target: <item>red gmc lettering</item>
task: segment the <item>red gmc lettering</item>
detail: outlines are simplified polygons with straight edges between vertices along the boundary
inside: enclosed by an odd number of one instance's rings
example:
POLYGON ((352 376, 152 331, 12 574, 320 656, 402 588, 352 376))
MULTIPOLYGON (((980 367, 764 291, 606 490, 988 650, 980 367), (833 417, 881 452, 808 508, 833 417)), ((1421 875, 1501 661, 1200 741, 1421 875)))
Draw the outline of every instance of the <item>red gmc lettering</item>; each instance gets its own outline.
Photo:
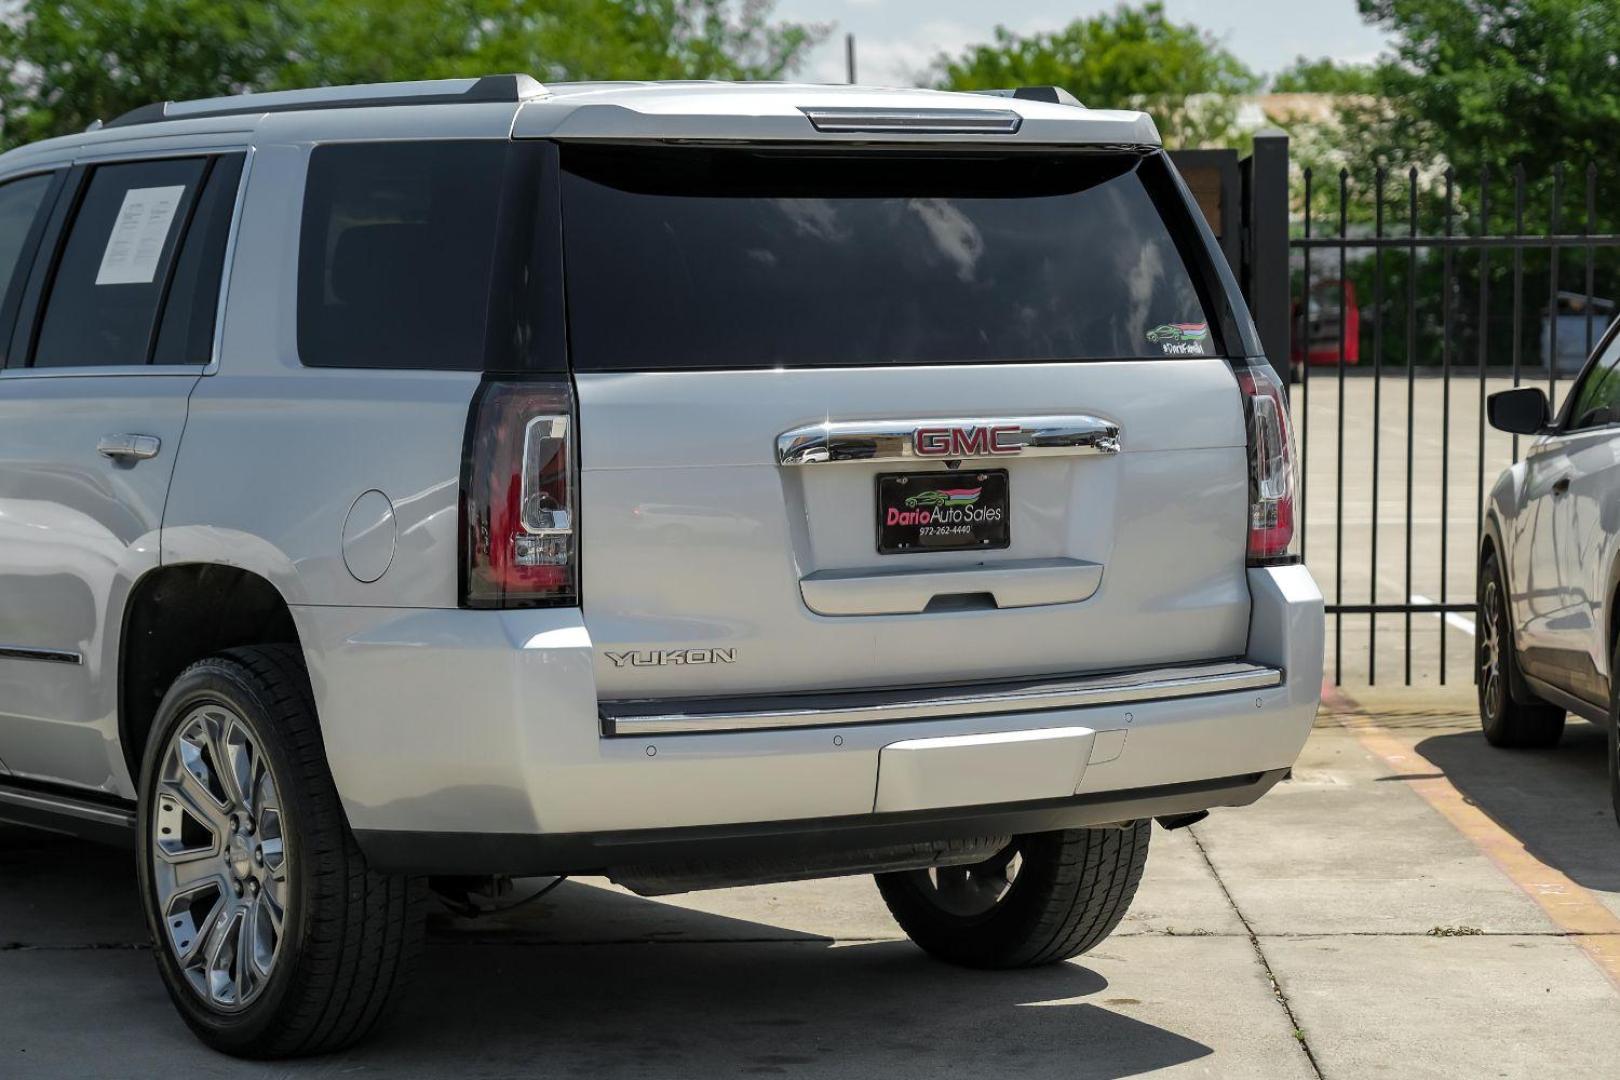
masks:
POLYGON ((987 427, 946 428, 917 428, 914 433, 915 453, 922 457, 961 458, 1020 454, 1022 446, 1018 439, 1022 429, 1019 425, 994 425, 987 427))
POLYGON ((1022 444, 1016 440, 1021 433, 1020 425, 998 425, 990 428, 990 453, 998 455, 1020 453, 1022 449, 1022 444))

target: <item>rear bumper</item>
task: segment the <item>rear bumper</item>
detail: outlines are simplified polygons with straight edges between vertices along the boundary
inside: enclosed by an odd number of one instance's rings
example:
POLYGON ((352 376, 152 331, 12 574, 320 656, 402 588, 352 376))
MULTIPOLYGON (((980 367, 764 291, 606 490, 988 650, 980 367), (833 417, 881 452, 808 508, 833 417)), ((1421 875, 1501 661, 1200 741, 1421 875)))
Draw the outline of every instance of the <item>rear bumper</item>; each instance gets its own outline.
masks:
POLYGON ((849 829, 984 827, 986 813, 1029 814, 1014 831, 1075 826, 1252 801, 1295 761, 1320 702, 1322 597, 1302 566, 1250 570, 1251 620, 1246 666, 1280 673, 1270 683, 1189 696, 1065 700, 1060 706, 830 725, 691 733, 645 732, 604 738, 593 674, 593 646, 577 610, 499 612, 303 607, 294 610, 310 667, 329 760, 351 824, 368 853, 382 865, 461 873, 600 869, 601 848, 678 838, 705 844, 730 835, 854 837, 849 829))
POLYGON ((689 864, 697 860, 720 865, 766 859, 778 865, 818 865, 845 853, 977 837, 1013 835, 1101 825, 1252 803, 1284 777, 1286 770, 1116 792, 1100 792, 1058 800, 791 821, 591 833, 522 833, 480 834, 375 830, 356 833, 373 866, 394 872, 451 875, 505 874, 515 876, 602 874, 612 876, 629 867, 689 864))

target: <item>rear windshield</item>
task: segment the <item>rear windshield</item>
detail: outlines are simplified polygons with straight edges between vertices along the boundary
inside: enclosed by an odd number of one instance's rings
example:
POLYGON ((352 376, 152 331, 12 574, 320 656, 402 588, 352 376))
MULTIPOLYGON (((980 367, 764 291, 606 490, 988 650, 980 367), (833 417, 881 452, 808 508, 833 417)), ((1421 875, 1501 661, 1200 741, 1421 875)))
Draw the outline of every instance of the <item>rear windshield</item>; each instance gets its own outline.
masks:
POLYGON ((1129 153, 956 157, 867 153, 859 157, 684 148, 660 149, 564 146, 562 186, 571 356, 577 370, 974 363, 1125 359, 1217 354, 1220 346, 1182 249, 1160 208, 1171 203, 1163 162, 1129 153))

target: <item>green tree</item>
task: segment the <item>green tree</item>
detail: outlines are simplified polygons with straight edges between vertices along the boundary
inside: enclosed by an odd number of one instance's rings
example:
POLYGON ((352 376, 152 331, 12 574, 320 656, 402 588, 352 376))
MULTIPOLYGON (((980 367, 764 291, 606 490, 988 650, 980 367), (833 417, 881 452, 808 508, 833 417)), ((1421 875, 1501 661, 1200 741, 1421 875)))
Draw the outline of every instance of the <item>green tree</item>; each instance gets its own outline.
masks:
POLYGON ((278 6, 199 0, 94 0, 82 3, 29 1, 0 21, 0 128, 6 146, 83 129, 87 124, 153 100, 239 92, 266 86, 282 62, 287 29, 278 6))
POLYGON ((1136 7, 1122 5, 1114 11, 1074 21, 1059 31, 1019 35, 998 25, 991 43, 974 46, 957 56, 941 55, 934 61, 933 82, 944 89, 970 90, 1057 84, 1091 106, 1141 108, 1152 115, 1168 145, 1197 145, 1226 135, 1232 118, 1227 99, 1257 89, 1261 80, 1207 31, 1167 19, 1162 3, 1153 2, 1136 7))
POLYGON ((1377 93, 1377 72, 1372 65, 1338 63, 1330 58, 1310 59, 1300 55, 1292 64, 1271 77, 1270 90, 1276 93, 1316 93, 1340 95, 1364 95, 1377 93))
POLYGON ((1394 57, 1376 69, 1377 91, 1386 103, 1361 115, 1361 131, 1373 149, 1392 159, 1400 151, 1408 160, 1443 159, 1470 181, 1486 165, 1501 175, 1519 163, 1533 179, 1547 175, 1558 162, 1580 170, 1588 159, 1614 164, 1617 154, 1616 132, 1620 130, 1620 96, 1614 89, 1620 76, 1620 7, 1611 0, 1358 0, 1363 17, 1394 37, 1394 57))
POLYGON ((319 85, 523 71, 545 81, 592 79, 777 79, 797 69, 808 50, 825 37, 827 27, 772 21, 773 0, 452 0, 364 0, 305 2, 302 36, 286 69, 277 76, 280 85, 319 85))
MULTIPOLYGON (((1514 229, 1514 174, 1522 169, 1526 232, 1551 228, 1556 171, 1566 170, 1557 224, 1560 232, 1612 232, 1619 226, 1612 184, 1620 156, 1614 133, 1620 129, 1620 7, 1611 0, 1357 0, 1363 18, 1391 35, 1393 55, 1375 68, 1376 97, 1346 109, 1345 129, 1353 180, 1366 204, 1375 164, 1389 169, 1385 219, 1396 232, 1407 226, 1408 167, 1418 166, 1418 230, 1435 232, 1444 227, 1444 168, 1452 170, 1456 231, 1476 234, 1514 229), (1586 220, 1584 188, 1589 163, 1599 182, 1595 220, 1586 220), (1489 186, 1489 220, 1485 220, 1482 180, 1489 186)), ((1504 254, 1454 258, 1453 296, 1477 296, 1479 276, 1489 275, 1493 300, 1488 346, 1492 363, 1507 363, 1515 344, 1530 364, 1540 357, 1540 313, 1557 263, 1561 288, 1584 290, 1586 253, 1568 247, 1551 256, 1538 251, 1525 255, 1522 282, 1509 278, 1510 259, 1504 254), (1525 297, 1519 338, 1512 334, 1510 297, 1516 283, 1525 297)), ((1612 297, 1620 286, 1620 255, 1599 247, 1590 265, 1595 295, 1612 297)), ((1419 295, 1444 295, 1440 252, 1419 260, 1419 295)), ((1451 335, 1460 355, 1473 355, 1472 306, 1464 303, 1453 308, 1464 321, 1451 335)), ((1434 358, 1438 349, 1419 350, 1418 363, 1434 358)))
POLYGON ((265 0, 24 0, 0 20, 0 141, 7 145, 73 132, 148 102, 297 87, 525 71, 543 80, 696 78, 769 79, 791 73, 826 32, 825 27, 773 20, 774 0, 265 0))

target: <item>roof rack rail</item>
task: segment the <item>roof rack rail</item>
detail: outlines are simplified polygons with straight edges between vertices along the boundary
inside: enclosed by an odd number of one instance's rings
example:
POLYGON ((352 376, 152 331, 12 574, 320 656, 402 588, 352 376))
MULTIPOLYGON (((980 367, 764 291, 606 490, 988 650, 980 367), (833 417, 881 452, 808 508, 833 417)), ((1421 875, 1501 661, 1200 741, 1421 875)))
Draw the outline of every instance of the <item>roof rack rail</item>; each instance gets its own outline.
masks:
POLYGON ((263 113, 380 106, 502 102, 521 102, 545 94, 545 86, 526 74, 505 74, 470 78, 367 84, 245 94, 197 100, 154 102, 127 112, 102 125, 109 128, 173 120, 263 113))
POLYGON ((1026 86, 1014 88, 980 90, 971 92, 987 95, 1025 100, 1033 100, 1084 108, 1084 104, 1071 93, 1062 87, 1048 85, 1044 86, 1026 86))

